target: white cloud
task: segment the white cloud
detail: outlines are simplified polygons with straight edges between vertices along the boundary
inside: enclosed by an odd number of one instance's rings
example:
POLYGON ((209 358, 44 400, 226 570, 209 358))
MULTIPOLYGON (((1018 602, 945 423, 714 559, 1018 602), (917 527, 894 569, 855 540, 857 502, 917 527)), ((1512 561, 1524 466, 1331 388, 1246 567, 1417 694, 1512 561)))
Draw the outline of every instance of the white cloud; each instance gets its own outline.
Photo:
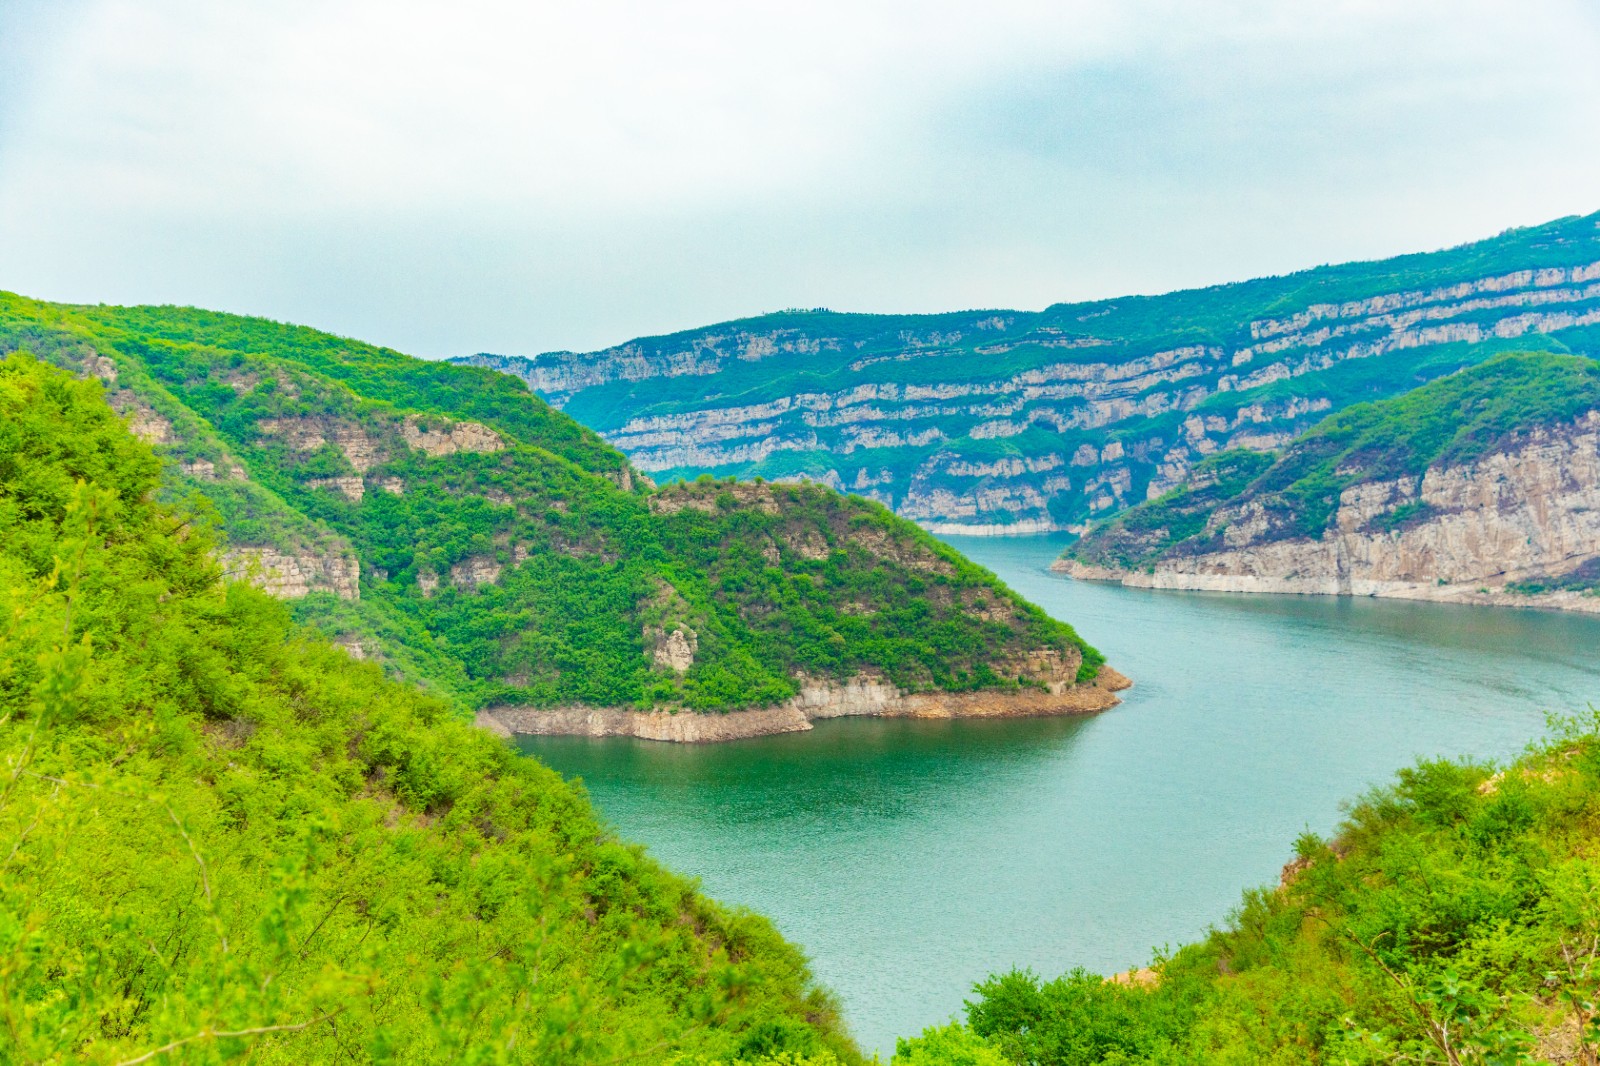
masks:
MULTIPOLYGON (((219 4, 205 0, 110 0, 89 6, 63 41, 29 130, 34 168, 83 159, 117 167, 114 195, 137 205, 159 196, 206 208, 247 203, 292 211, 309 203, 382 209, 436 202, 518 205, 548 202, 593 210, 776 195, 807 184, 852 152, 868 151, 897 97, 916 97, 1008 55, 1037 48, 1036 34, 1077 27, 1090 40, 1111 20, 1090 7, 1064 19, 1054 4, 1003 6, 986 15, 964 5, 755 3, 715 0, 663 4, 628 0, 532 5, 498 0, 351 0, 343 3, 219 4)), ((103 171, 78 174, 67 170, 104 195, 103 171)), ((12 174, 30 161, 12 155, 12 174)))
POLYGON ((1600 26, 1584 2, 1501 3, 1101 0, 1062 3, 877 0, 516 3, 505 0, 331 0, 217 4, 214 0, 9 0, 0 4, 0 285, 68 298, 181 300, 308 320, 429 351, 601 344, 635 333, 797 303, 889 310, 1019 304, 1208 281, 1335 258, 1439 244, 1599 204, 1600 26))

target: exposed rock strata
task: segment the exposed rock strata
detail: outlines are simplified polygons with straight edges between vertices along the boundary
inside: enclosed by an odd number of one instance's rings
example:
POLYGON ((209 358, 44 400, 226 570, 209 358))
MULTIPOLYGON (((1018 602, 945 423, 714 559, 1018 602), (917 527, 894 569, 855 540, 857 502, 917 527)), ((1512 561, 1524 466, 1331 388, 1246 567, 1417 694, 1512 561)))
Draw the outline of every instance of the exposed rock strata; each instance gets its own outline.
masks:
POLYGON ((338 492, 354 503, 363 500, 365 487, 362 478, 355 476, 340 476, 336 477, 311 479, 306 483, 310 487, 331 489, 338 492))
POLYGON ((200 458, 181 463, 179 467, 183 474, 196 480, 209 482, 246 480, 246 474, 242 466, 236 460, 226 459, 220 465, 207 458, 200 458))
MULTIPOLYGON (((804 358, 838 385, 762 398, 743 384, 723 392, 716 382, 658 407, 646 391, 577 411, 646 472, 763 474, 793 471, 782 453, 804 453, 807 478, 867 495, 933 530, 974 534, 1014 534, 1065 529, 1152 498, 1179 484, 1197 461, 1231 447, 1278 448, 1348 396, 1320 383, 1331 369, 1353 360, 1404 359, 1419 351, 1600 325, 1600 264, 1547 264, 1409 289, 1383 288, 1392 272, 1373 270, 1370 295, 1342 302, 1316 302, 1271 318, 1249 316, 1261 299, 1216 291, 1217 301, 1238 300, 1238 317, 1201 328, 1179 310, 1166 345, 1151 331, 1161 299, 1183 307, 1186 293, 1159 299, 1130 317, 1131 300, 1044 312, 940 316, 932 329, 886 325, 880 334, 855 321, 847 340, 829 314, 768 327, 760 320, 638 341, 590 354, 554 353, 527 359, 486 355, 467 360, 520 375, 557 405, 582 404, 588 391, 659 378, 714 377, 753 361, 804 358), (885 363, 920 363, 900 381, 880 377, 885 363), (1253 390, 1299 380, 1295 397, 1263 396, 1253 390), (993 441, 1015 442, 1016 455, 995 459, 993 441), (1215 334, 1203 344, 1175 339, 1198 329, 1215 334)), ((1594 220, 1578 220, 1561 230, 1560 243, 1594 241, 1594 220)))
POLYGON ((1120 703, 1114 692, 1128 688, 1132 682, 1116 671, 1104 666, 1094 683, 1066 686, 1055 692, 1036 689, 906 693, 878 679, 862 676, 845 683, 810 682, 794 698, 777 707, 735 711, 722 714, 660 711, 644 712, 611 708, 571 707, 547 709, 512 706, 488 707, 477 714, 477 723, 501 736, 532 735, 628 736, 642 739, 688 743, 716 742, 810 730, 814 720, 855 716, 907 717, 928 719, 1025 717, 1094 714, 1120 703))
POLYGON ((171 422, 153 409, 142 400, 135 400, 129 406, 126 414, 129 431, 136 437, 149 444, 159 445, 172 443, 175 439, 171 422))
POLYGON ((271 546, 235 545, 222 553, 224 571, 231 577, 246 579, 269 594, 282 599, 301 598, 314 591, 330 591, 344 599, 359 599, 359 561, 347 550, 333 550, 320 554, 312 552, 289 553, 271 546))
POLYGON ((327 444, 325 433, 330 430, 322 420, 307 418, 284 418, 280 419, 263 419, 256 423, 256 431, 265 436, 283 440, 291 450, 298 452, 313 452, 327 444))
POLYGON ((503 570, 503 565, 493 555, 476 555, 466 557, 451 567, 450 576, 452 585, 458 588, 475 588, 496 582, 503 570))
POLYGON ((357 473, 362 474, 385 460, 387 456, 384 450, 359 426, 341 426, 334 430, 331 436, 334 443, 346 460, 357 473))
POLYGON ((656 668, 670 670, 680 674, 684 673, 693 665, 698 648, 698 639, 694 631, 678 627, 668 631, 656 626, 646 626, 644 632, 646 644, 651 648, 652 663, 656 668))
POLYGON ((1600 558, 1600 412, 1591 412, 1572 424, 1540 429, 1469 464, 1431 468, 1422 477, 1357 483, 1342 491, 1331 526, 1321 539, 1281 536, 1257 499, 1220 507, 1208 518, 1206 531, 1221 548, 1189 554, 1177 550, 1161 558, 1150 571, 1120 570, 1061 559, 1053 568, 1084 580, 1113 580, 1143 588, 1394 597, 1441 602, 1544 607, 1600 613, 1600 597, 1569 590, 1527 594, 1508 589, 1508 584, 1557 578, 1600 558), (1385 518, 1407 507, 1418 516, 1387 530, 1385 518))
POLYGON ((401 425, 401 434, 408 445, 430 456, 437 457, 460 453, 491 453, 503 450, 505 445, 499 435, 487 427, 475 422, 461 422, 446 424, 433 424, 425 428, 414 418, 406 418, 401 425))

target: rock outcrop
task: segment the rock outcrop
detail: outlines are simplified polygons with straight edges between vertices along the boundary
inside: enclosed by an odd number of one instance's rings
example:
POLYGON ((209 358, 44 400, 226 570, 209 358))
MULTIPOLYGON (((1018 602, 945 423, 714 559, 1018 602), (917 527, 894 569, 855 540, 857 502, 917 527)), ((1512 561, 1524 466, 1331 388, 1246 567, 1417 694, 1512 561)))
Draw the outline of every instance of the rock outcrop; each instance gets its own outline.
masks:
POLYGON ((656 626, 646 626, 644 632, 645 641, 651 652, 652 664, 659 669, 664 669, 683 674, 693 665, 698 647, 698 639, 695 633, 680 626, 668 631, 656 626))
POLYGON ((503 571, 503 565, 493 555, 477 555, 466 557, 451 567, 450 573, 451 583, 457 588, 475 588, 496 582, 503 571))
POLYGON ((314 591, 330 591, 342 598, 354 600, 359 598, 359 562, 347 548, 331 549, 321 553, 308 552, 290 553, 275 547, 255 545, 234 545, 221 554, 224 568, 229 577, 246 579, 271 595, 285 599, 301 598, 314 591))
POLYGON ((330 489, 338 492, 354 503, 363 500, 365 487, 362 478, 354 476, 340 476, 336 477, 310 479, 307 483, 309 487, 330 489))
POLYGON ((179 463, 179 468, 183 474, 196 480, 208 482, 225 481, 241 481, 246 479, 246 473, 242 465, 235 460, 225 458, 220 464, 205 457, 179 463))
POLYGON ((424 427, 416 418, 406 418, 401 425, 401 434, 408 445, 430 456, 437 457, 461 453, 489 453, 501 451, 506 445, 498 434, 484 425, 475 422, 435 423, 424 427))
POLYGON ((172 443, 175 439, 171 422, 140 399, 128 404, 126 412, 129 430, 135 436, 149 444, 160 445, 172 443))
POLYGON ((780 706, 709 714, 660 710, 651 712, 591 707, 540 708, 504 705, 488 707, 477 714, 478 725, 502 736, 531 735, 627 736, 651 740, 686 743, 710 743, 809 730, 815 720, 857 716, 905 717, 931 719, 1025 717, 1096 714, 1118 704, 1115 693, 1131 686, 1127 678, 1109 667, 1102 667, 1099 676, 1091 683, 1061 685, 1057 690, 1032 688, 962 692, 931 691, 907 693, 880 679, 863 676, 844 682, 804 681, 798 694, 780 706))

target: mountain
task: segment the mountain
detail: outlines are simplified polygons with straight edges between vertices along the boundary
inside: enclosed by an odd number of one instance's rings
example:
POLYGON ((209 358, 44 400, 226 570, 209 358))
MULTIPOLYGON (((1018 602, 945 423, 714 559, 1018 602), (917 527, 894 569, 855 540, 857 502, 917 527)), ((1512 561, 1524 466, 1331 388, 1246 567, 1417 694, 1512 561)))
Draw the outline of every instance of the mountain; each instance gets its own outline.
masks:
POLYGON ((876 499, 934 531, 1017 533, 1073 529, 1166 492, 1206 457, 1232 448, 1277 449, 1322 417, 1357 402, 1394 396, 1510 347, 1600 352, 1600 214, 1515 231, 1459 248, 1164 295, 1056 305, 1040 312, 984 311, 902 316, 790 311, 635 341, 595 353, 470 357, 462 361, 513 373, 625 452, 640 469, 661 476, 806 477, 876 499))
POLYGON ((1600 580, 1600 364, 1586 357, 1533 353, 1503 355, 1390 400, 1357 405, 1324 420, 1275 456, 1245 451, 1226 452, 1195 466, 1186 485, 1096 527, 1071 547, 1058 567, 1078 577, 1109 579, 1149 587, 1396 596, 1452 601, 1554 606, 1600 611, 1600 598, 1591 593, 1600 580))
POLYGON ((1047 981, 1023 970, 990 977, 967 1002, 967 1026, 935 1031, 923 1039, 932 1045, 987 1045, 1002 1062, 1055 1066, 1221 1064, 1225 1066, 1414 1063, 1502 1066, 1593 1063, 1600 1048, 1600 874, 1595 847, 1600 805, 1600 738, 1592 711, 1507 767, 1446 761, 1422 762, 1354 802, 1342 827, 1328 840, 1306 832, 1277 885, 1248 892, 1232 916, 1200 941, 1158 954, 1151 966, 1106 980, 1078 969, 1047 981))
POLYGON ((601 439, 536 398, 521 382, 486 370, 428 362, 301 327, 189 309, 60 306, 0 295, 0 352, 20 349, 104 384, 108 401, 164 460, 163 497, 205 510, 231 572, 295 602, 295 616, 322 629, 356 656, 373 659, 501 725, 532 731, 624 732, 666 739, 711 739, 809 727, 810 718, 843 713, 1051 713, 1105 709, 1121 681, 1078 636, 948 548, 877 505, 812 486, 702 482, 656 489, 601 439), (765 709, 739 715, 674 713, 765 709))
POLYGON ((0 1060, 37 1063, 250 1062, 280 1064, 363 1062, 530 1064, 757 1061, 858 1062, 831 998, 812 984, 803 958, 764 919, 718 906, 606 829, 579 788, 468 724, 449 703, 399 682, 290 621, 285 605, 225 576, 193 514, 155 501, 163 460, 109 411, 100 387, 16 354, 0 362, 0 792, 0 1060))

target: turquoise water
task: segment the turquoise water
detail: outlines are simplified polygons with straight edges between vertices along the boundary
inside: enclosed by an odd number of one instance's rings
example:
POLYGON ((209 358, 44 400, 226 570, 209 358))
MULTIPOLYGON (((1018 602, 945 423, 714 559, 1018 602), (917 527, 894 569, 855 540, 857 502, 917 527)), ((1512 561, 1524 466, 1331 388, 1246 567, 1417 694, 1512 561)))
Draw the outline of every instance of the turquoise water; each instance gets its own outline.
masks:
POLYGON ((808 733, 704 747, 572 738, 525 738, 523 748, 583 781, 611 823, 673 868, 700 878, 709 895, 763 912, 810 954, 818 977, 841 995, 852 1030, 867 1049, 892 1050, 893 1039, 957 1014, 974 981, 1017 964, 1051 976, 1078 964, 1105 973, 1145 963, 1155 946, 1184 942, 1225 918, 1244 888, 1275 880, 1297 833, 1332 829, 1345 801, 1422 755, 1512 755, 1541 732, 1545 711, 1575 712, 1600 697, 1600 619, 1547 613, 1374 601, 1157 592, 1071 582, 1046 571, 1059 546, 1046 539, 950 539, 1044 609, 1067 620, 1137 682, 1122 706, 1092 719, 983 722, 831 721, 808 733))

